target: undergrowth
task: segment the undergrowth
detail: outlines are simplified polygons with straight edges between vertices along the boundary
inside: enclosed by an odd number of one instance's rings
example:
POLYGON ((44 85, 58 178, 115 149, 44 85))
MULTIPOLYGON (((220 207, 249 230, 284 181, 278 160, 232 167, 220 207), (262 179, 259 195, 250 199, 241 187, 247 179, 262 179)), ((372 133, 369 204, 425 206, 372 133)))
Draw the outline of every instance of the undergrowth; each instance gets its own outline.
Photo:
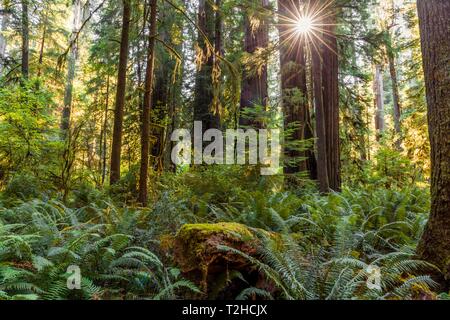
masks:
POLYGON ((414 250, 426 222, 429 209, 429 195, 424 189, 411 185, 385 189, 345 188, 342 192, 321 196, 313 189, 285 191, 279 177, 255 178, 255 168, 248 168, 244 171, 232 167, 225 171, 219 168, 199 169, 180 174, 167 174, 157 181, 159 191, 151 209, 138 208, 115 196, 117 190, 110 191, 84 186, 72 195, 67 203, 47 197, 31 199, 14 190, 21 189, 12 184, 3 195, 0 210, 0 299, 176 299, 190 297, 199 291, 196 285, 184 278, 171 257, 159 243, 165 236, 174 236, 185 223, 239 222, 259 232, 263 244, 258 249, 258 260, 227 246, 220 248, 245 256, 277 287, 274 291, 253 287, 246 288, 235 298, 240 299, 400 299, 432 297, 435 284, 429 276, 436 271, 434 267, 414 257, 414 250), (69 266, 79 266, 82 277, 81 290, 68 290, 67 283, 69 266), (368 289, 369 266, 379 268, 381 275, 380 290, 368 289), (260 229, 281 234, 282 243, 275 244, 260 229))

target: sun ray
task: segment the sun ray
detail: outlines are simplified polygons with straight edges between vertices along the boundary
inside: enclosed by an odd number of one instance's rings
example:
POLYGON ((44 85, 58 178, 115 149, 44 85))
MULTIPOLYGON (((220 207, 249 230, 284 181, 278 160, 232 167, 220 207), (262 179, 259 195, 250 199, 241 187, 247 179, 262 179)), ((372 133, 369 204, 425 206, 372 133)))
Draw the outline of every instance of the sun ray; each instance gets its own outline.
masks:
POLYGON ((329 23, 330 19, 335 15, 334 10, 330 10, 333 2, 329 0, 323 1, 313 1, 309 0, 300 4, 299 1, 290 0, 288 4, 278 8, 278 26, 280 33, 280 41, 279 45, 285 46, 289 54, 305 45, 313 49, 320 54, 320 46, 324 46, 331 51, 337 54, 324 39, 324 37, 335 37, 334 32, 328 29, 337 25, 334 23, 329 23))

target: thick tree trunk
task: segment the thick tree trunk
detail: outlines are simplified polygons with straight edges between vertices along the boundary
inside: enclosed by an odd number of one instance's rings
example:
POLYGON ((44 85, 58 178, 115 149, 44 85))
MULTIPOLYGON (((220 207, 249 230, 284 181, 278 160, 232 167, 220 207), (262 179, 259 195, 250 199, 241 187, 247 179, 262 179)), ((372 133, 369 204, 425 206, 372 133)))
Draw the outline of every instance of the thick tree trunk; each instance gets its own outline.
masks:
MULTIPOLYGON (((312 59, 312 67, 313 87, 315 111, 317 142, 316 140, 317 158, 317 171, 319 187, 320 192, 325 193, 329 192, 330 188, 328 176, 327 147, 326 114, 325 114, 323 100, 323 81, 322 77, 323 73, 321 60, 322 44, 321 44, 323 40, 317 38, 317 43, 313 46, 312 59)), ((322 37, 317 33, 316 38, 322 37)))
POLYGON ((341 188, 340 167, 340 148, 339 125, 339 106, 338 51, 337 40, 335 34, 335 17, 333 13, 330 13, 324 21, 324 43, 322 52, 323 64, 322 74, 323 90, 323 103, 325 115, 326 142, 327 156, 327 170, 330 190, 339 192, 341 188))
POLYGON ((74 82, 76 68, 76 64, 78 57, 78 43, 72 43, 74 40, 78 31, 81 21, 82 11, 81 0, 76 0, 73 4, 73 12, 72 29, 72 33, 70 39, 71 46, 68 59, 68 71, 66 81, 64 96, 64 104, 61 121, 60 128, 62 133, 62 137, 65 138, 68 130, 69 130, 72 110, 73 80, 74 82))
MULTIPOLYGON (((266 106, 268 102, 268 91, 267 68, 267 64, 264 64, 260 70, 255 70, 255 66, 246 66, 243 76, 240 105, 241 110, 255 106, 255 105, 266 106)), ((249 54, 254 54, 259 49, 267 48, 269 43, 268 24, 263 18, 258 27, 254 31, 250 22, 250 17, 245 17, 245 31, 244 50, 249 54)), ((246 126, 261 127, 261 124, 251 119, 245 119, 241 117, 240 120, 240 124, 246 126)), ((264 8, 269 6, 269 0, 254 0, 264 8)))
MULTIPOLYGON (((292 49, 289 37, 292 26, 288 25, 295 19, 295 13, 301 1, 285 0, 278 0, 279 20, 280 45, 281 86, 282 94, 282 104, 285 121, 285 129, 289 129, 293 123, 297 123, 292 135, 288 138, 293 141, 305 140, 305 135, 306 127, 310 125, 308 122, 308 102, 306 76, 305 42, 300 39, 292 49)), ((285 150, 285 155, 287 162, 284 167, 284 173, 287 175, 306 171, 308 167, 307 164, 306 152, 287 147, 285 150)))
POLYGON ((141 140, 141 159, 140 168, 139 191, 138 201, 145 207, 148 205, 148 178, 149 164, 150 142, 150 120, 152 104, 152 94, 154 74, 155 56, 155 38, 157 35, 157 0, 151 0, 150 3, 151 7, 150 20, 150 31, 148 49, 148 56, 145 80, 144 105, 142 117, 141 140))
POLYGON ((201 66, 198 66, 195 82, 194 101, 194 121, 201 121, 203 126, 202 125, 203 131, 213 128, 218 128, 220 120, 218 114, 214 114, 211 110, 211 108, 214 96, 213 97, 212 73, 214 62, 214 55, 212 51, 215 48, 208 48, 204 36, 205 34, 213 46, 214 45, 215 31, 215 16, 213 8, 210 1, 206 0, 199 0, 198 19, 198 25, 200 29, 198 36, 197 43, 202 56, 201 66))
POLYGON ((22 12, 21 26, 22 26, 21 34, 22 38, 22 44, 21 48, 22 56, 22 61, 21 65, 22 77, 27 80, 29 76, 29 19, 28 4, 28 0, 21 0, 22 12))
POLYGON ((374 92, 375 100, 374 102, 376 110, 375 119, 375 123, 377 141, 378 139, 379 141, 385 130, 384 111, 384 96, 383 75, 382 68, 380 65, 376 65, 375 68, 374 83, 373 88, 374 86, 374 92))
POLYGON ((126 83, 128 59, 129 41, 129 36, 131 13, 131 0, 123 0, 123 8, 122 25, 118 72, 117 81, 116 98, 114 114, 114 120, 113 137, 111 151, 110 178, 110 184, 115 184, 120 178, 121 161, 122 141, 123 124, 126 88, 126 83))
POLYGON ((429 221, 417 250, 421 258, 438 266, 443 272, 447 280, 450 273, 450 167, 450 61, 449 57, 450 49, 450 0, 418 0, 417 4, 418 8, 422 50, 428 108, 429 133, 431 145, 431 156, 432 166, 431 189, 432 203, 429 221))

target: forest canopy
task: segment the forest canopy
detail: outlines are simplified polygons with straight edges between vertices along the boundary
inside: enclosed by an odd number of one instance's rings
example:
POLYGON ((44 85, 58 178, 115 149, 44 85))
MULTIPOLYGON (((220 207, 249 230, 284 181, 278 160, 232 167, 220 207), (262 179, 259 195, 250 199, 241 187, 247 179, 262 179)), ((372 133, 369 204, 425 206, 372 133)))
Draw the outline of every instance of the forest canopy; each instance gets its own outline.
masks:
POLYGON ((35 299, 231 299, 246 300, 449 299, 450 243, 450 0, 0 0, 0 300, 35 299))

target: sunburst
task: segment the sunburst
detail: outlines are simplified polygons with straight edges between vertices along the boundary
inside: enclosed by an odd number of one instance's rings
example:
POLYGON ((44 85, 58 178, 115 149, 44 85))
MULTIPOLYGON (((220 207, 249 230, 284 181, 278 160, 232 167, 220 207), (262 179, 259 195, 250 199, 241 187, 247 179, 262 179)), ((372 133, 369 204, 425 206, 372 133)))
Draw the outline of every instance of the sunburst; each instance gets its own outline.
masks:
POLYGON ((331 0, 309 0, 305 1, 293 0, 289 0, 287 4, 278 8, 278 27, 280 31, 280 45, 287 47, 288 52, 296 51, 305 44, 308 47, 314 47, 319 53, 319 45, 321 44, 332 50, 323 38, 324 35, 336 37, 331 31, 329 27, 337 25, 332 23, 333 19, 331 19, 334 15, 334 11, 331 7, 333 3, 331 0))

